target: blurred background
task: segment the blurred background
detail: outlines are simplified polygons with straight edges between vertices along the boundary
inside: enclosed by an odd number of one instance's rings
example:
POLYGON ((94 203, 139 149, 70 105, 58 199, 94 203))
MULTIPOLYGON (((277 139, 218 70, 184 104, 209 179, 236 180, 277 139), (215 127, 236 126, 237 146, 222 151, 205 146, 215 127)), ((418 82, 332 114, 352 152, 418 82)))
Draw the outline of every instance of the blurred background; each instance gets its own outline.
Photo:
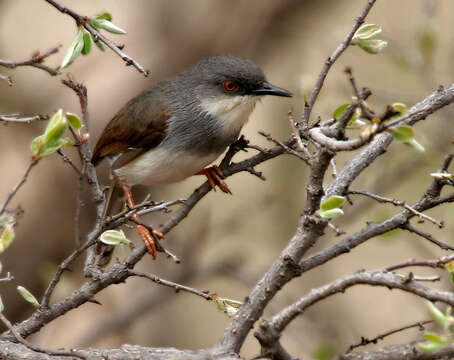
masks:
MULTIPOLYGON (((12 88, 0 81, 0 113, 51 114, 59 108, 80 114, 78 98, 59 81, 69 72, 88 87, 92 142, 96 140, 104 126, 126 101, 144 89, 209 55, 231 54, 250 58, 262 67, 272 83, 290 90, 296 95, 293 99, 266 98, 257 107, 242 133, 253 143, 264 147, 272 146, 256 132, 261 129, 281 140, 290 134, 286 112, 292 107, 297 118, 301 115, 304 95, 310 93, 324 61, 340 43, 366 1, 243 0, 143 1, 85 1, 64 0, 63 4, 88 17, 107 10, 113 14, 113 22, 129 32, 124 36, 108 35, 117 42, 126 44, 125 51, 152 72, 147 79, 108 50, 103 53, 94 48, 88 57, 81 57, 57 78, 35 68, 0 69, 0 73, 11 75, 15 83, 12 88)), ((178 266, 161 255, 155 263, 148 256, 139 263, 140 270, 241 301, 285 245, 294 231, 304 204, 307 171, 304 163, 289 156, 282 156, 257 167, 268 180, 264 182, 246 172, 227 179, 234 196, 212 192, 198 204, 189 217, 167 236, 166 245, 183 259, 178 266)), ((358 85, 371 87, 373 94, 369 102, 379 113, 391 102, 403 102, 410 106, 426 96, 441 84, 448 85, 453 81, 452 57, 454 52, 452 27, 454 3, 448 0, 401 0, 397 2, 377 2, 366 21, 383 26, 381 37, 390 43, 380 55, 370 55, 352 46, 332 68, 312 115, 326 120, 338 106, 351 100, 352 89, 343 71, 346 66, 352 66, 358 85)), ((87 346, 100 347, 118 347, 123 343, 196 349, 214 345, 230 320, 213 305, 194 296, 158 286, 144 279, 129 279, 126 284, 111 287, 96 296, 103 306, 88 303, 51 323, 31 339, 46 348, 87 346)), ((74 247, 77 175, 55 154, 41 161, 11 204, 11 208, 21 206, 25 211, 16 229, 16 240, 0 259, 4 270, 13 273, 15 282, 1 284, 0 291, 10 321, 24 320, 34 310, 15 292, 16 285, 23 285, 39 298, 58 264, 74 247)), ((363 336, 372 337, 389 329, 428 318, 424 301, 409 295, 380 288, 356 287, 312 307, 294 322, 282 338, 283 345, 294 356, 313 357, 317 351, 344 351, 363 336)), ((352 189, 366 190, 412 203, 422 195, 445 154, 452 150, 452 107, 438 112, 416 127, 417 140, 428 150, 423 154, 400 144, 394 144, 353 184, 352 189)), ((76 31, 74 21, 43 1, 0 0, 0 58, 16 60, 28 58, 32 52, 63 44, 62 50, 45 61, 47 65, 58 66, 76 31)), ((313 288, 360 269, 374 269, 413 258, 432 258, 444 255, 439 249, 419 238, 400 230, 374 239, 323 267, 311 271, 284 288, 267 309, 265 316, 270 316, 313 288)), ((0 204, 22 176, 30 160, 29 143, 45 128, 45 123, 0 125, 0 204)), ((401 210, 390 205, 377 205, 371 200, 354 197, 354 206, 347 206, 345 216, 334 222, 348 234, 364 227, 367 221, 380 221, 401 210)), ((138 201, 150 192, 156 201, 187 197, 205 179, 194 177, 181 183, 152 189, 134 188, 138 201)), ((428 213, 447 222, 442 232, 432 224, 416 224, 448 243, 453 236, 452 206, 445 206, 428 213)), ((57 287, 53 300, 63 297, 84 282, 80 261, 57 287)), ((82 210, 82 229, 85 235, 94 223, 93 205, 87 189, 82 210)), ((378 345, 400 343, 422 338, 416 330, 399 334, 378 345)), ((241 352, 244 357, 256 355, 260 348, 251 334, 241 352)), ((339 240, 329 228, 313 252, 339 240)), ((153 214, 145 220, 156 226, 170 216, 153 214)), ((348 153, 337 157, 338 169, 354 154, 348 153)), ((106 168, 99 166, 100 179, 107 185, 106 168)), ((445 275, 440 287, 450 289, 449 276, 445 275)), ((77 160, 76 152, 65 148, 68 155, 77 160)), ((139 242, 134 232, 129 232, 130 239, 139 242)), ((128 254, 126 249, 116 254, 120 258, 128 254)), ((254 151, 236 157, 251 156, 254 151)))

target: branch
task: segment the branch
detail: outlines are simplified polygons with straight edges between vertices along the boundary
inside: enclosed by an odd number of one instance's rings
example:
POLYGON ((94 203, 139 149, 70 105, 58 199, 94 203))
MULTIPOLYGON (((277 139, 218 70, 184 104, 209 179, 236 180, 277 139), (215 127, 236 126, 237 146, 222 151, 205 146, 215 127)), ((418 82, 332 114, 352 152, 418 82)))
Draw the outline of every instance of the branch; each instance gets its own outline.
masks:
POLYGON ((435 238, 435 237, 430 234, 420 230, 407 223, 407 224, 403 225, 401 228, 418 235, 423 238, 440 247, 441 249, 446 250, 454 250, 454 246, 452 246, 435 238))
POLYGON ((377 344, 381 340, 391 335, 410 329, 417 327, 419 331, 424 331, 425 329, 424 325, 430 324, 434 322, 434 320, 422 320, 424 321, 419 321, 408 325, 397 328, 378 335, 371 339, 366 338, 361 336, 361 340, 359 343, 350 345, 346 352, 347 354, 356 348, 367 345, 372 344, 377 344))
POLYGON ((347 48, 349 45, 355 33, 363 23, 369 12, 375 3, 376 0, 369 0, 359 16, 356 19, 354 24, 352 28, 342 42, 336 49, 330 57, 326 60, 321 72, 318 77, 316 84, 310 96, 308 101, 304 104, 304 110, 301 122, 306 126, 309 122, 310 115, 313 107, 322 88, 326 77, 331 67, 334 63, 347 48))
POLYGON ((194 294, 203 298, 210 301, 213 300, 212 295, 205 291, 200 291, 200 290, 183 285, 167 280, 161 278, 155 275, 151 274, 151 275, 134 271, 130 271, 130 276, 134 276, 146 278, 157 284, 173 288, 175 289, 175 292, 183 291, 194 294))
POLYGON ((399 289, 426 299, 432 301, 440 301, 450 305, 454 305, 454 294, 451 292, 434 289, 421 285, 414 279, 410 277, 380 270, 372 271, 360 272, 343 277, 321 287, 313 289, 305 296, 301 298, 296 302, 288 306, 274 316, 269 321, 264 320, 255 334, 263 347, 268 348, 273 348, 278 341, 281 334, 290 323, 290 322, 303 313, 309 307, 335 294, 342 293, 349 288, 356 285, 363 284, 374 286, 381 286, 390 289, 399 289))
POLYGON ((404 202, 396 199, 393 199, 380 196, 367 191, 359 191, 351 190, 347 193, 350 194, 363 195, 371 198, 381 203, 390 203, 396 206, 400 206, 412 212, 416 215, 422 220, 428 220, 436 225, 440 228, 444 228, 444 223, 436 220, 422 213, 417 211, 413 208, 404 202))
POLYGON ((75 350, 65 351, 67 350, 49 350, 43 349, 30 343, 23 338, 20 334, 16 332, 9 320, 4 316, 2 312, 0 312, 0 319, 3 323, 13 334, 18 342, 25 346, 30 350, 36 352, 46 354, 51 356, 72 357, 77 357, 82 359, 86 359, 86 357, 75 350))
POLYGON ((96 30, 88 23, 89 19, 88 17, 80 15, 77 13, 54 0, 45 0, 61 12, 70 16, 75 20, 77 24, 82 26, 92 35, 94 40, 100 40, 122 59, 126 64, 128 66, 132 65, 134 67, 147 78, 149 71, 144 69, 138 62, 131 57, 125 53, 113 42, 96 30))
MULTIPOLYGON (((86 244, 90 244, 88 247, 85 269, 86 276, 92 276, 93 272, 97 270, 94 266, 95 258, 95 251, 91 246, 100 234, 103 226, 103 219, 104 209, 107 204, 107 200, 99 182, 96 171, 90 160, 92 155, 90 137, 88 136, 87 140, 79 144, 78 149, 80 159, 83 166, 83 173, 87 178, 94 199, 96 203, 96 220, 95 225, 92 231, 88 236, 86 244)), ((62 83, 74 91, 78 97, 80 103, 83 121, 87 132, 89 131, 89 123, 88 102, 87 89, 82 83, 78 83, 69 76, 67 80, 62 80, 62 83)), ((76 215, 80 213, 81 200, 80 197, 77 201, 76 215)), ((82 182, 84 177, 80 176, 78 187, 82 188, 82 182)), ((76 134, 72 133, 77 142, 79 140, 76 134)), ((79 196, 82 193, 78 192, 79 196)))
POLYGON ((2 205, 0 209, 0 215, 2 215, 6 210, 6 208, 12 199, 20 188, 27 180, 29 174, 33 167, 37 164, 39 160, 36 160, 32 159, 27 168, 24 174, 20 180, 13 188, 8 195, 6 199, 2 205))
POLYGON ((383 348, 375 351, 359 352, 353 352, 341 355, 333 359, 336 360, 406 360, 446 360, 452 358, 454 355, 454 344, 449 345, 440 350, 429 353, 423 352, 420 350, 416 344, 410 344, 406 345, 395 345, 383 348))
MULTIPOLYGON (((20 66, 30 66, 38 68, 43 70, 47 72, 51 75, 54 76, 59 74, 59 67, 54 69, 47 66, 41 63, 48 57, 58 52, 61 45, 59 45, 48 49, 42 52, 37 51, 31 58, 24 60, 20 61, 4 60, 0 59, 0 66, 8 68, 13 69, 20 66)), ((13 84, 9 77, 7 77, 7 81, 9 82, 10 86, 13 84)))
MULTIPOLYGON (((155 360, 182 359, 203 360, 207 359, 240 360, 240 357, 234 354, 221 354, 215 349, 204 349, 195 351, 191 350, 183 350, 172 348, 153 348, 141 346, 124 344, 121 348, 115 349, 95 349, 91 348, 80 350, 77 353, 91 360, 114 359, 132 359, 155 360)), ((22 344, 15 343, 10 341, 0 340, 0 356, 2 359, 15 360, 34 359, 32 360, 68 360, 68 358, 63 356, 56 356, 42 353, 31 349, 22 344)))
POLYGON ((39 121, 48 120, 50 116, 44 115, 37 115, 29 117, 20 117, 19 118, 17 114, 11 114, 7 115, 0 115, 0 121, 2 121, 6 123, 10 122, 17 123, 25 123, 29 124, 34 121, 39 121))
MULTIPOLYGON (((38 331, 49 322, 71 310, 93 299, 95 295, 108 286, 124 282, 129 277, 129 272, 141 259, 148 252, 144 244, 136 247, 126 259, 120 263, 115 263, 105 271, 95 273, 93 278, 64 298, 55 303, 37 310, 27 319, 13 326, 21 336, 25 337, 38 331)), ((241 148, 237 142, 232 144, 221 162, 221 167, 225 176, 227 177, 255 166, 265 161, 284 153, 283 147, 277 146, 237 163, 229 164, 232 158, 241 148)), ((158 229, 165 234, 169 232, 183 220, 200 200, 213 189, 207 181, 195 190, 189 198, 173 213, 172 217, 158 229)), ((85 244, 75 251, 60 265, 57 278, 52 282, 57 283, 67 265, 72 263, 84 250, 93 246, 104 229, 99 217, 97 222, 87 238, 85 244)), ((7 332, 0 337, 11 339, 11 335, 7 332)), ((102 203, 98 203, 97 212, 103 209, 102 203)), ((92 189, 96 188, 95 184, 91 184, 92 189)), ((315 217, 316 222, 322 221, 315 217)), ((289 258, 284 261, 289 263, 289 258)))
MULTIPOLYGON (((367 167, 379 156, 383 154, 393 139, 392 135, 387 133, 381 133, 374 136, 368 145, 357 155, 352 159, 348 161, 339 173, 337 177, 328 188, 325 195, 326 198, 335 195, 343 195, 347 194, 350 185, 359 175, 367 167)), ((446 89, 439 89, 434 92, 411 108, 406 115, 398 119, 409 125, 413 125, 417 122, 424 119, 428 116, 441 108, 454 102, 454 83, 446 89)))
MULTIPOLYGON (((363 229, 347 237, 338 243, 317 252, 300 262, 300 266, 301 274, 330 260, 342 254, 347 253, 353 249, 371 238, 385 233, 391 230, 404 227, 412 217, 417 216, 412 212, 406 209, 379 223, 370 223, 363 229)), ((415 210, 421 212, 435 207, 441 204, 449 202, 454 202, 454 193, 443 197, 432 197, 431 190, 436 182, 434 180, 426 193, 417 203, 412 206, 415 210)))

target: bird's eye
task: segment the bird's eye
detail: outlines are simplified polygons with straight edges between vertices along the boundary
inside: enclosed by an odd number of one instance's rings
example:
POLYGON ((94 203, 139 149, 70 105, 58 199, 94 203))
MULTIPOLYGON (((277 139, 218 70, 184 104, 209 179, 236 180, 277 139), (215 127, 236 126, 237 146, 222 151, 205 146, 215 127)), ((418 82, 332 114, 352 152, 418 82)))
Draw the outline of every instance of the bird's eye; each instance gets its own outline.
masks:
POLYGON ((225 90, 228 92, 235 92, 239 89, 239 85, 235 81, 227 80, 225 81, 224 81, 222 85, 223 85, 224 90, 225 90))

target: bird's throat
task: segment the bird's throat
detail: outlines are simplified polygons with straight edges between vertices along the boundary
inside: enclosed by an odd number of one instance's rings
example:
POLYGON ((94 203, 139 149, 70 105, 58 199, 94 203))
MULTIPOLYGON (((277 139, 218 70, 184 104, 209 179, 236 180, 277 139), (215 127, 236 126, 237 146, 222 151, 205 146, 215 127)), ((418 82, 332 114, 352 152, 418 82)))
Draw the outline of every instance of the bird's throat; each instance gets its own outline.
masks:
POLYGON ((205 99, 201 100, 201 107, 203 111, 219 121, 219 124, 223 129, 226 134, 233 133, 238 133, 248 120, 259 98, 256 96, 234 96, 236 97, 214 98, 205 99))

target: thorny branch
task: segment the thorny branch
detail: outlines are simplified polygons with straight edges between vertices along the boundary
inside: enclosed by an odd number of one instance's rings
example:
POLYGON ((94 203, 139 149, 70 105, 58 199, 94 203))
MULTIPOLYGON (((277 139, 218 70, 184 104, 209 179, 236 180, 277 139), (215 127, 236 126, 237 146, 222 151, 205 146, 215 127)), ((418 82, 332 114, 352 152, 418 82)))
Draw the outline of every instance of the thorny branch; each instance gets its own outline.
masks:
POLYGON ((420 331, 424 331, 425 329, 424 325, 430 324, 434 322, 433 320, 423 320, 411 324, 394 329, 378 335, 373 338, 369 339, 370 338, 361 337, 361 341, 359 343, 353 344, 347 349, 346 353, 348 353, 355 349, 359 347, 364 346, 371 344, 375 344, 387 337, 403 331, 417 327, 420 331))

